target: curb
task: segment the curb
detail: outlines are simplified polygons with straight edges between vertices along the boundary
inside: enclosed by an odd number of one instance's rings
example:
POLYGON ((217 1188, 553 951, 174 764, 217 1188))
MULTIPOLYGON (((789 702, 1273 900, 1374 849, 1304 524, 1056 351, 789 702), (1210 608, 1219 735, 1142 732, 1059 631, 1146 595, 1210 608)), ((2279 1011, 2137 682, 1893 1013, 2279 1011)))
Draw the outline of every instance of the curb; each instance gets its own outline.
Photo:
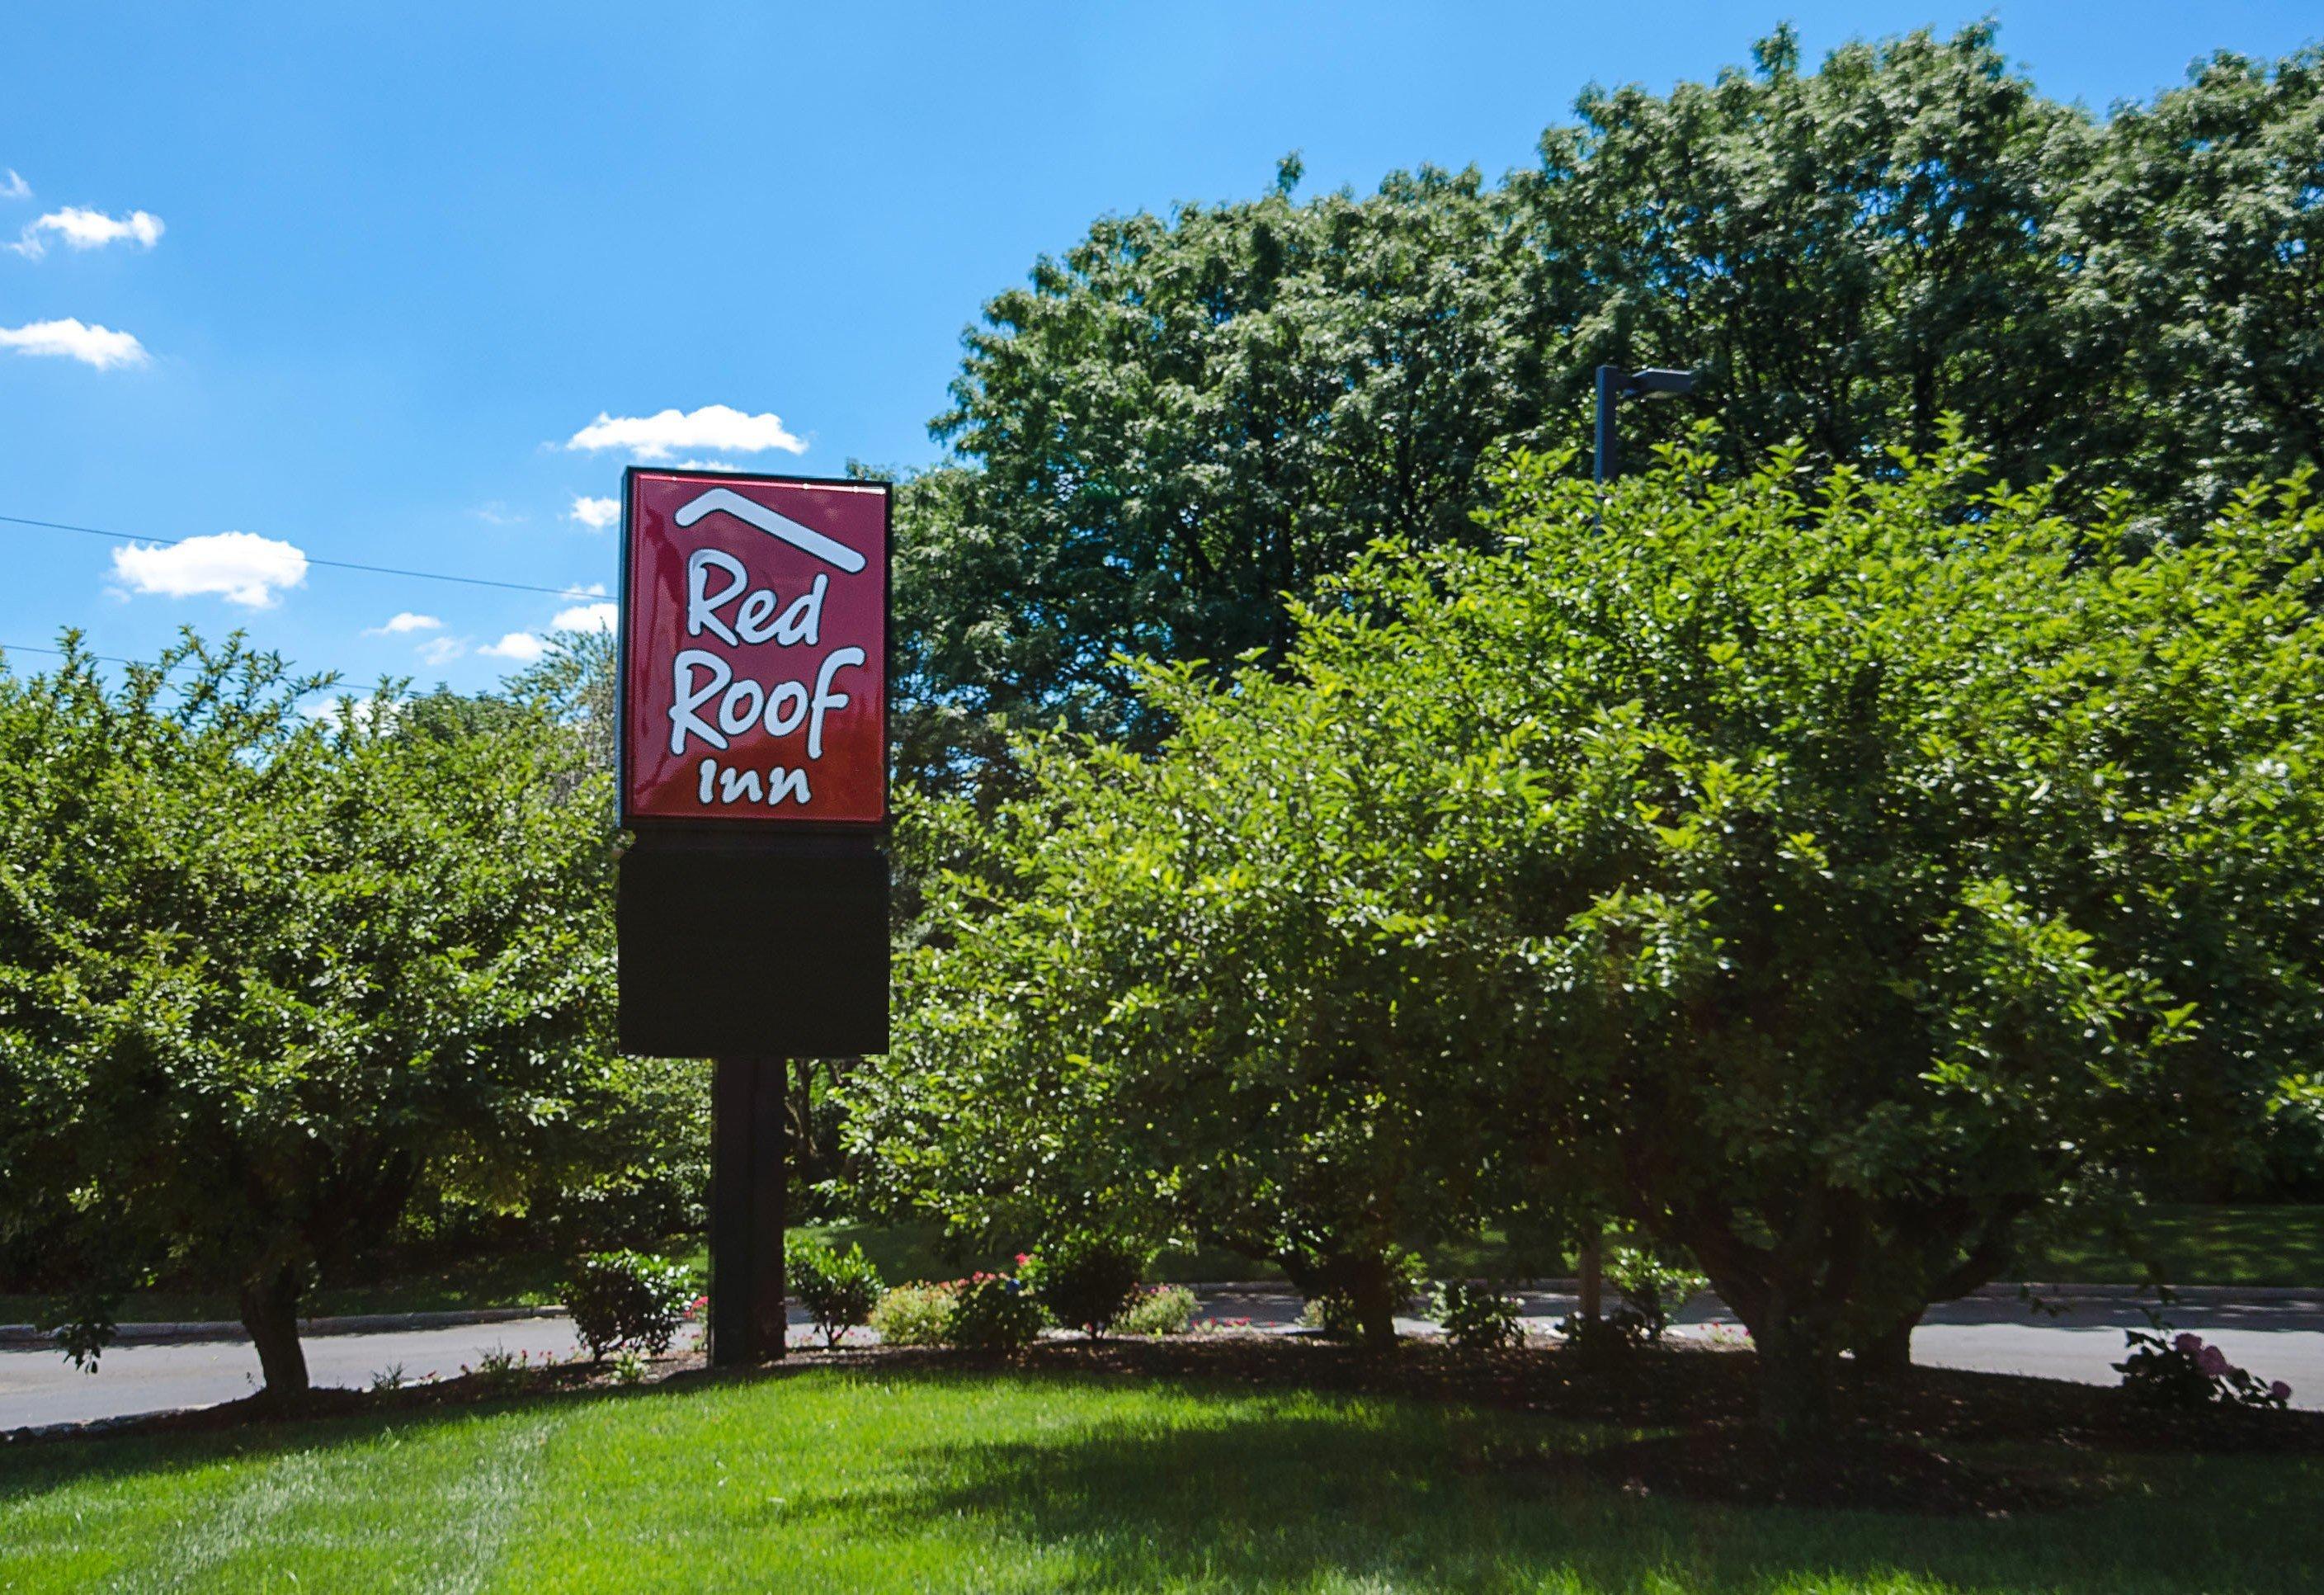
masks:
MULTIPOLYGON (((301 1336, 322 1336, 453 1327, 559 1316, 567 1311, 560 1304, 536 1307, 491 1308, 401 1314, 358 1314, 300 1319, 299 1327, 301 1336)), ((118 1325, 111 1345, 185 1341, 247 1341, 247 1332, 239 1321, 128 1323, 118 1325)), ((52 1349, 54 1337, 33 1324, 0 1324, 0 1350, 52 1349)))

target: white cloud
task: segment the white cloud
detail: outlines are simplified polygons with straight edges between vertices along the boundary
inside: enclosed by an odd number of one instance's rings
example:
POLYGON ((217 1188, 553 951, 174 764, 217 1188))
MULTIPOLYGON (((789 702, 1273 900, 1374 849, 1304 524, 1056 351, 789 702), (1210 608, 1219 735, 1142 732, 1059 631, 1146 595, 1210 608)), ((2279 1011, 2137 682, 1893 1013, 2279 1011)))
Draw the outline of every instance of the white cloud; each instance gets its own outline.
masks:
POLYGON ((502 526, 521 523, 528 518, 524 513, 509 510, 506 505, 499 501, 493 501, 471 510, 471 514, 489 524, 502 526))
POLYGON ((379 627, 366 629, 364 634, 373 636, 391 635, 440 629, 444 622, 437 617, 411 612, 400 612, 379 627))
POLYGON ((344 694, 338 696, 321 699, 301 706, 300 712, 303 716, 338 728, 348 724, 359 730, 368 730, 376 723, 382 726, 392 725, 402 712, 403 705, 392 699, 364 698, 344 694))
POLYGON ((5 181, 0 183, 0 199, 14 200, 30 198, 32 191, 28 183, 13 169, 5 169, 5 181))
POLYGON ((619 518, 620 508, 616 500, 611 497, 592 497, 576 495, 572 502, 568 518, 595 530, 602 530, 614 523, 619 518))
POLYGON ((747 467, 725 460, 711 458, 682 460, 671 463, 669 468, 676 470, 698 470, 732 473, 742 473, 747 467))
POLYGON ((467 643, 465 640, 447 637, 432 638, 421 645, 418 651, 424 661, 431 665, 440 666, 463 656, 467 650, 467 643))
POLYGON ((101 371, 118 365, 142 365, 149 360, 148 353, 133 335, 80 322, 78 318, 67 318, 31 323, 14 328, 0 327, 0 347, 10 347, 23 355, 58 356, 77 360, 101 371))
POLYGON ((273 607, 281 590, 303 585, 309 562, 301 550, 290 543, 238 530, 190 538, 171 546, 134 545, 113 551, 114 573, 134 591, 177 597, 217 594, 231 603, 254 608, 273 607))
POLYGON ((97 211, 70 207, 42 215, 25 227, 18 242, 6 247, 34 260, 46 253, 47 240, 42 235, 53 235, 75 251, 92 250, 122 242, 132 242, 150 251, 166 230, 161 219, 141 209, 121 218, 97 211))
POLYGON ((796 455, 807 451, 806 442, 785 429, 779 417, 771 413, 752 416, 724 404, 713 404, 685 414, 672 407, 650 416, 614 418, 602 411, 596 420, 575 434, 564 447, 576 450, 630 449, 639 459, 660 461, 678 449, 706 449, 721 452, 751 453, 774 448, 796 455))
POLYGON ((498 642, 486 645, 478 650, 482 655, 510 659, 523 664, 534 663, 545 655, 548 647, 541 638, 528 632, 517 632, 504 634, 498 642))
POLYGON ((559 631, 609 632, 615 630, 618 619, 618 606, 612 602, 607 601, 566 608, 557 613, 551 620, 551 629, 559 631))

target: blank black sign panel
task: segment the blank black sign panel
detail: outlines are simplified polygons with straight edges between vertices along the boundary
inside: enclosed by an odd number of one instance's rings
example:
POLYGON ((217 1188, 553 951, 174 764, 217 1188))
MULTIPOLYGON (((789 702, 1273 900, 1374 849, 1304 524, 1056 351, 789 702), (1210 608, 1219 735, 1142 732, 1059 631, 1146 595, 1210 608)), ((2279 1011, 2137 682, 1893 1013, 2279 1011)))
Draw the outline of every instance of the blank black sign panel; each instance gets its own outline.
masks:
POLYGON ((813 1057, 885 1053, 889 1046, 889 866, 885 853, 869 844, 773 850, 753 847, 659 846, 642 837, 621 860, 618 890, 619 1035, 622 1050, 641 1056, 813 1057))

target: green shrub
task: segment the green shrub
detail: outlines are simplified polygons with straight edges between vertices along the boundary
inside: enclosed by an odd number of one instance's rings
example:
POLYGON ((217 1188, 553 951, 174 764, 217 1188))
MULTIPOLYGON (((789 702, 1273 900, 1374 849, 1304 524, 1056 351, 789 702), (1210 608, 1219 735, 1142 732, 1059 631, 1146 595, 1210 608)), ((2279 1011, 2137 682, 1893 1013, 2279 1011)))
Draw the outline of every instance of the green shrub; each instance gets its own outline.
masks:
POLYGON ((1014 1350, 1032 1342, 1045 1324, 1041 1305, 1019 1280, 1002 1275, 980 1273, 955 1284, 945 1337, 951 1344, 966 1349, 991 1351, 1014 1350))
POLYGON ((1708 1287, 1708 1279, 1693 1268, 1691 1261, 1663 1249, 1627 1242, 1608 1246, 1603 1256, 1603 1277, 1622 1296, 1628 1314, 1636 1318, 1638 1333, 1646 1341, 1659 1342, 1673 1316, 1694 1294, 1708 1287))
POLYGON ((1093 1340, 1116 1323, 1134 1300, 1150 1252, 1111 1238, 1073 1231, 1019 1258, 1019 1278, 1056 1322, 1065 1327, 1079 1329, 1093 1340))
POLYGON ((1521 1302, 1482 1282, 1446 1281, 1437 1291, 1434 1311, 1448 1341, 1462 1349, 1491 1349, 1521 1344, 1525 1336, 1520 1321, 1521 1302))
POLYGON ((2266 1385, 2245 1369, 2231 1363, 2222 1351, 2188 1332, 2172 1335, 2159 1321, 2153 1331, 2126 1331, 2128 1353, 2125 1361, 2112 1366, 2124 1375, 2121 1388, 2133 1398, 2154 1406, 2198 1409, 2216 1406, 2282 1409, 2288 1406, 2292 1388, 2282 1379, 2266 1385))
POLYGON ((574 1318, 578 1336, 596 1360, 614 1348, 640 1348, 651 1356, 666 1352, 694 1299, 692 1270, 666 1258, 628 1251, 596 1253, 582 1260, 567 1289, 565 1304, 574 1318))
POLYGON ((1115 1325, 1121 1333, 1148 1336, 1168 1336, 1187 1333, 1191 1328, 1197 1302, 1193 1291, 1181 1284, 1152 1286, 1139 1292, 1115 1325))
POLYGON ((1564 1338, 1567 1351, 1592 1360, 1619 1357, 1632 1353, 1644 1339, 1644 1323, 1637 1313, 1625 1308, 1596 1319, 1584 1318, 1578 1313, 1558 1323, 1556 1332, 1564 1338))
POLYGON ((885 1344, 899 1346, 934 1346, 946 1344, 955 1291, 955 1285, 918 1282, 897 1286, 883 1293, 870 1314, 869 1324, 885 1344))
POLYGON ((830 1346, 836 1346, 848 1328, 867 1323, 881 1299, 882 1283, 877 1269, 860 1245, 852 1243, 844 1253, 817 1237, 792 1246, 787 1260, 792 1290, 830 1346))

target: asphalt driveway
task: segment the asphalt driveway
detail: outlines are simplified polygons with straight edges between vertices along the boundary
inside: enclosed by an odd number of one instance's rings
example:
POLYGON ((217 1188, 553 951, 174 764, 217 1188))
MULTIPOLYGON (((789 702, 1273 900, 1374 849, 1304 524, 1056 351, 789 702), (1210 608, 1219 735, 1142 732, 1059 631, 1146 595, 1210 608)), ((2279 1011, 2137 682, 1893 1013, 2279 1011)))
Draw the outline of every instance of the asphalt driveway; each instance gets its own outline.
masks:
MULTIPOLYGON (((0 1429, 76 1422, 217 1404, 249 1394, 259 1383, 255 1351, 239 1337, 119 1344, 106 1352, 97 1374, 80 1373, 51 1350, 0 1351, 0 1429)), ((1914 1359, 1929 1365, 2104 1383, 2118 1378, 2109 1365, 2124 1355, 2123 1332, 2148 1322, 2135 1302, 2117 1296, 2061 1300, 2055 1316, 2007 1298, 1987 1296, 1935 1308, 1914 1337, 1914 1359)), ((314 1382, 363 1388, 380 1374, 400 1369, 405 1378, 449 1378, 495 1350, 558 1357, 573 1354, 578 1343, 569 1318, 551 1317, 309 1336, 304 1344, 314 1382)), ((2262 1298, 2204 1292, 2169 1309, 2172 1325, 2200 1333, 2262 1378, 2288 1380, 2295 1406, 2324 1411, 2324 1296, 2262 1298)), ((1281 1332, 1297 1324, 1298 1297, 1281 1290, 1219 1288, 1202 1292, 1199 1314, 1281 1332)), ((1680 1316, 1680 1334, 1730 1336, 1733 1319, 1707 1297, 1680 1316)), ((1529 1328, 1545 1332, 1573 1308, 1570 1296, 1543 1292, 1524 1297, 1529 1328)), ((803 1315, 793 1310, 794 1343, 814 1340, 803 1315)), ((1425 1319, 1405 1319, 1400 1325, 1411 1333, 1432 1331, 1425 1319)))

